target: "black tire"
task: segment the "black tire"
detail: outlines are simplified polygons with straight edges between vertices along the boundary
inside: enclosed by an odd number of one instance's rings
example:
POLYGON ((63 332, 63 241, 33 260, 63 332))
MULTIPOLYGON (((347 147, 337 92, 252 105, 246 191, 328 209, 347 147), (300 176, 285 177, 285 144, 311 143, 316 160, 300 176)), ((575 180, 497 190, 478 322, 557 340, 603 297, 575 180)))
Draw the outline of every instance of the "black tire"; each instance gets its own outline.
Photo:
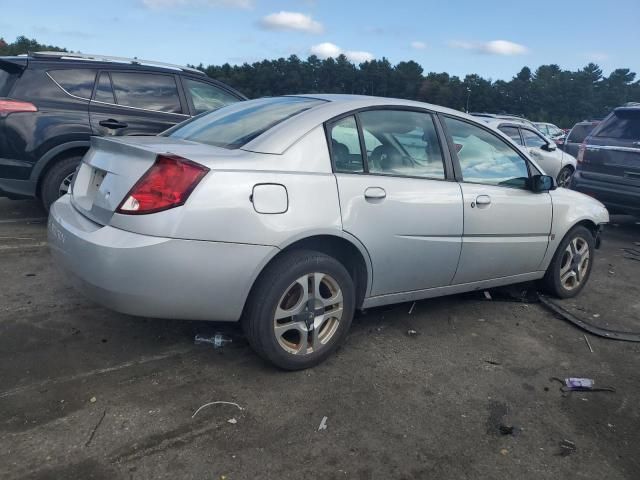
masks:
POLYGON ((51 204, 61 196, 61 186, 63 182, 68 176, 73 174, 82 159, 82 155, 68 157, 58 161, 47 170, 41 184, 40 195, 41 202, 48 213, 51 204))
MULTIPOLYGON (((320 252, 305 250, 299 250, 286 254, 267 267, 252 290, 242 322, 244 331, 253 349, 264 359, 285 370, 299 370, 312 367, 327 359, 346 338, 353 318, 355 307, 355 289, 353 281, 345 267, 334 258, 320 252), (316 272, 324 275, 321 285, 328 278, 338 287, 342 294, 342 317, 336 322, 337 326, 327 331, 332 332, 325 344, 318 342, 317 350, 314 342, 311 353, 292 353, 279 343, 285 339, 284 335, 278 337, 275 332, 276 320, 275 321, 276 308, 282 305, 281 300, 296 285, 296 281, 302 277, 316 272)), ((317 330, 319 337, 324 328, 329 328, 328 323, 335 320, 327 319, 317 330)), ((291 316, 283 321, 288 324, 296 320, 291 316)), ((313 317, 313 312, 299 314, 313 317)), ((298 330, 290 330, 295 334, 302 335, 298 330)), ((304 338, 315 338, 309 334, 304 338)), ((303 305, 304 301, 296 304, 303 305)))
POLYGON ((571 182, 571 178, 573 174, 573 168, 569 166, 564 166, 560 171, 557 176, 556 181, 559 187, 569 188, 571 182))
MULTIPOLYGON (((580 225, 573 228, 568 232, 560 243, 552 260, 542 281, 544 289, 548 293, 560 298, 570 298, 576 296, 584 287, 590 276, 593 265, 595 241, 592 232, 585 227, 580 225), (589 252, 588 262, 583 273, 580 276, 580 282, 572 288, 567 288, 561 279, 561 268, 565 265, 569 255, 566 251, 570 244, 575 239, 583 239, 589 252)), ((572 267, 568 272, 576 274, 576 270, 572 267)), ((584 254, 580 257, 584 260, 584 254)))

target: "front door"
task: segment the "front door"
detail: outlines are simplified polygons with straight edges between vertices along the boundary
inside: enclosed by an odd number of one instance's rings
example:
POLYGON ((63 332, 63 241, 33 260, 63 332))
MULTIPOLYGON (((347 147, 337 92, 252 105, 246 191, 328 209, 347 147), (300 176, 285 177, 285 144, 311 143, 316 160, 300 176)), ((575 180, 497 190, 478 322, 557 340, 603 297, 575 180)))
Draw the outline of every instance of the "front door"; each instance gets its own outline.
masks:
POLYGON ((93 97, 90 103, 89 112, 91 127, 94 135, 107 136, 138 135, 155 135, 189 118, 187 105, 180 98, 175 75, 131 72, 101 71, 93 97))
POLYGON ((412 291, 449 285, 454 276, 460 253, 463 217, 460 186, 445 174, 445 161, 431 113, 405 110, 367 110, 343 118, 329 125, 331 153, 338 186, 344 230, 358 238, 369 252, 373 269, 372 296, 412 291))
POLYGON ((445 116, 445 123, 456 151, 460 171, 464 210, 464 228, 461 257, 453 283, 458 284, 493 279, 538 271, 546 251, 551 228, 552 216, 551 196, 547 193, 534 193, 527 188, 530 172, 533 167, 515 148, 489 130, 468 122, 445 116))

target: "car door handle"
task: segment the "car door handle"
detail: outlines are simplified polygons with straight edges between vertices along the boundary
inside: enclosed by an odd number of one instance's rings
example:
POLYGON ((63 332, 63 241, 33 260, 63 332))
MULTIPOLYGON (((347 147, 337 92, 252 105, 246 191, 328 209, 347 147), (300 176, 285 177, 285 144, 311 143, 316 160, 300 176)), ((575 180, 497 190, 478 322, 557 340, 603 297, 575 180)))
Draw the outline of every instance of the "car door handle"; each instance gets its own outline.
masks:
MULTIPOLYGON (((487 206, 491 204, 491 197, 488 195, 480 195, 476 197, 475 204, 476 205, 480 208, 487 206)), ((474 207, 474 203, 472 203, 471 207, 474 207)))
POLYGON ((108 120, 103 120, 99 122, 99 125, 110 129, 120 129, 128 127, 128 123, 123 123, 113 119, 106 119, 108 120))
POLYGON ((384 189, 380 187, 369 187, 365 190, 364 195, 366 199, 377 200, 383 199, 386 197, 386 193, 384 189))

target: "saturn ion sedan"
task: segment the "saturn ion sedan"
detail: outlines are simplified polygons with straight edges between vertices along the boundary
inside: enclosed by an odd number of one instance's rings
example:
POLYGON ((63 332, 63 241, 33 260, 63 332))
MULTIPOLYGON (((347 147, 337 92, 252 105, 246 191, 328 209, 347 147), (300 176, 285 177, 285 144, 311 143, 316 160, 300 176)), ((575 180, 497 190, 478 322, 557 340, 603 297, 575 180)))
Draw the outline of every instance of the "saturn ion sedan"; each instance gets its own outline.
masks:
POLYGON ((504 134, 460 112, 413 101, 342 95, 279 96, 238 103, 191 119, 158 136, 95 138, 76 175, 70 192, 52 206, 49 222, 49 240, 54 258, 89 297, 113 310, 140 316, 199 320, 241 321, 251 345, 259 355, 281 368, 294 370, 314 366, 328 357, 346 338, 355 310, 535 280, 539 280, 550 293, 562 298, 575 296, 589 279, 601 226, 608 221, 608 211, 597 200, 567 189, 556 189, 555 181, 504 134))

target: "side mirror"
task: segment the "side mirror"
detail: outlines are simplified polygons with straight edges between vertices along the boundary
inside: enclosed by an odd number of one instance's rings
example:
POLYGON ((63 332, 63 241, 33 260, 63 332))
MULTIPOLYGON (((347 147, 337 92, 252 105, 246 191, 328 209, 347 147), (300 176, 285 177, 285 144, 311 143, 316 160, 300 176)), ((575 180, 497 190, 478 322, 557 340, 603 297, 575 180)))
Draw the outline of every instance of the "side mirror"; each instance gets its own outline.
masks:
POLYGON ((555 184, 553 176, 543 175, 534 175, 529 178, 529 186, 530 190, 536 193, 548 192, 557 188, 555 184))
POLYGON ((547 152, 551 152, 557 149, 557 145, 556 147, 555 143, 549 143, 542 146, 541 149, 547 151, 547 152))

